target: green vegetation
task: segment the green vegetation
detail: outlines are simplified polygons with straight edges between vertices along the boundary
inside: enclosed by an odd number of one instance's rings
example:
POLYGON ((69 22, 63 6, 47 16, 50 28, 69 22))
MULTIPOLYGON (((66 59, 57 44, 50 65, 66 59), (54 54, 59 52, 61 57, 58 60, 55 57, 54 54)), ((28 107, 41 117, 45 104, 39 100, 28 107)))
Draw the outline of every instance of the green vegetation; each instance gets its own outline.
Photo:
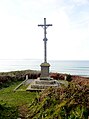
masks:
MULTIPOLYGON (((0 119, 16 119, 20 117, 22 119, 88 119, 89 113, 89 86, 71 83, 71 78, 70 74, 67 78, 68 81, 62 80, 58 80, 61 84, 62 85, 58 88, 54 88, 50 87, 49 89, 44 90, 44 91, 39 93, 35 92, 29 92, 25 91, 25 90, 27 86, 23 85, 15 92, 14 91, 15 88, 24 80, 26 75, 28 74, 29 78, 33 79, 38 77, 39 76, 39 72, 35 71, 28 70, 24 71, 19 71, 3 73, 0 73, 0 115, 0 119), (69 80, 69 84, 68 82, 69 80)), ((59 76, 58 79, 60 79, 59 76)), ((62 78, 63 80, 63 77, 62 78)))
POLYGON ((18 109, 16 107, 8 106, 5 104, 0 104, 0 119, 17 119, 18 115, 18 109))
POLYGON ((15 92, 13 91, 16 86, 20 83, 22 82, 20 81, 18 82, 16 82, 10 86, 6 88, 1 89, 0 92, 0 112, 1 116, 0 114, 0 119, 17 119, 18 115, 20 114, 20 115, 24 113, 26 114, 26 113, 24 110, 22 113, 22 108, 23 110, 27 109, 28 111, 28 107, 29 105, 36 96, 36 93, 34 92, 18 91, 15 92), (26 108, 23 108, 24 107, 26 108))
POLYGON ((17 90, 18 91, 26 91, 26 90, 29 85, 30 84, 26 85, 22 84, 17 90))
POLYGON ((28 78, 31 79, 37 78, 40 74, 38 71, 28 70, 23 70, 25 71, 20 71, 4 72, 0 73, 0 119, 17 119, 17 117, 21 117, 21 118, 26 116, 28 111, 28 107, 29 105, 36 96, 36 93, 34 92, 26 92, 25 89, 26 87, 24 86, 19 87, 21 88, 20 90, 15 92, 13 91, 18 85, 19 84, 24 80, 25 80, 27 74, 28 76, 28 78))
POLYGON ((35 92, 31 92, 21 91, 17 91, 15 92, 13 91, 16 86, 20 83, 22 82, 17 82, 15 83, 9 87, 8 88, 4 88, 0 90, 0 103, 4 102, 5 103, 9 105, 16 106, 17 106, 21 105, 25 103, 26 104, 27 102, 27 105, 30 101, 31 102, 35 95, 35 92))
POLYGON ((28 78, 31 79, 37 79, 35 78, 39 77, 40 73, 39 71, 28 70, 24 70, 22 71, 16 71, 8 72, 4 72, 0 73, 0 89, 4 87, 8 87, 14 83, 14 82, 21 81, 25 80, 27 74, 28 76, 28 78))
POLYGON ((89 87, 85 86, 81 86, 73 84, 70 83, 67 88, 65 86, 58 88, 50 88, 40 93, 33 92, 19 91, 13 92, 14 88, 21 82, 19 81, 8 87, 0 90, 0 119, 17 119, 17 117, 20 117, 26 119, 63 119, 88 119, 89 107, 89 87))
POLYGON ((72 77, 69 73, 69 76, 68 74, 66 80, 70 82, 72 81, 72 77))
POLYGON ((54 88, 50 88, 41 93, 39 97, 37 99, 37 96, 32 104, 31 103, 29 110, 30 108, 28 119, 43 119, 41 118, 46 119, 88 119, 89 111, 89 87, 85 86, 81 86, 81 87, 78 85, 73 84, 69 84, 68 87, 55 88, 54 90, 54 88))
POLYGON ((61 85, 62 86, 68 87, 68 81, 64 80, 58 80, 58 81, 61 85))

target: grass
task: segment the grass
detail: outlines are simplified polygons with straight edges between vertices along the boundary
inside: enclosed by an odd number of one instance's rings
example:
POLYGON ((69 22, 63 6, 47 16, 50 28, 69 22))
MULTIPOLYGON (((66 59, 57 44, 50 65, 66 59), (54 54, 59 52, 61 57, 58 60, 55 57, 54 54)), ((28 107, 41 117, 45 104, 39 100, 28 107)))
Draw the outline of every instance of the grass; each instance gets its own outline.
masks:
POLYGON ((32 92, 20 91, 13 92, 15 91, 13 91, 16 86, 22 82, 17 82, 15 83, 9 87, 1 89, 0 92, 0 104, 5 103, 8 105, 15 106, 20 106, 26 104, 30 104, 36 96, 36 92, 32 92))
MULTIPOLYGON (((21 84, 21 81, 16 81, 18 82, 12 82, 14 83, 10 86, 6 88, 2 88, 0 91, 0 119, 16 119, 20 117, 21 118, 25 118, 23 119, 28 118, 25 116, 29 115, 29 109, 31 104, 33 104, 34 107, 34 98, 35 100, 39 98, 39 93, 35 92, 32 92, 26 91, 26 89, 28 85, 24 85, 20 86, 14 93, 14 89, 20 84, 21 84), (2 110, 3 107, 3 112, 2 110)), ((64 85, 68 85, 64 82, 66 81, 60 81, 62 82, 58 81, 62 84, 64 85)), ((39 106, 38 110, 40 108, 39 106)))
POLYGON ((68 81, 64 80, 58 80, 60 84, 65 86, 66 88, 68 85, 68 81))
POLYGON ((30 84, 27 85, 23 84, 16 90, 19 91, 26 91, 26 90, 29 85, 30 84))
MULTIPOLYGON (((16 87, 17 86, 21 83, 21 81, 17 81, 19 82, 16 82, 10 86, 6 88, 1 89, 0 92, 0 105, 2 103, 6 103, 7 105, 18 106, 26 104, 30 104, 37 95, 36 92, 31 92, 25 91, 27 87, 28 86, 23 85, 15 92, 13 91, 16 87)), ((59 81, 60 83, 66 85, 67 87, 68 83, 67 85, 68 82, 64 81, 59 81)))

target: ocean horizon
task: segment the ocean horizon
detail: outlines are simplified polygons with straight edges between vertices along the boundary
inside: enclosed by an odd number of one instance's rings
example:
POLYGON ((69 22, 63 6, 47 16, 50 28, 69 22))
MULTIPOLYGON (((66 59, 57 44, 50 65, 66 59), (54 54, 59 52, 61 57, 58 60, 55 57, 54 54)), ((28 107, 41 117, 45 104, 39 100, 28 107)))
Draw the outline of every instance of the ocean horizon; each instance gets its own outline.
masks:
MULTIPOLYGON (((66 74, 64 73, 74 75, 85 76, 89 77, 89 60, 50 60, 47 62, 49 62, 51 66, 50 67, 50 72, 56 72, 66 74)), ((32 59, 0 59, 0 72, 7 72, 11 71, 26 70, 38 70, 42 69, 40 67, 40 65, 43 61, 44 60, 32 59)))

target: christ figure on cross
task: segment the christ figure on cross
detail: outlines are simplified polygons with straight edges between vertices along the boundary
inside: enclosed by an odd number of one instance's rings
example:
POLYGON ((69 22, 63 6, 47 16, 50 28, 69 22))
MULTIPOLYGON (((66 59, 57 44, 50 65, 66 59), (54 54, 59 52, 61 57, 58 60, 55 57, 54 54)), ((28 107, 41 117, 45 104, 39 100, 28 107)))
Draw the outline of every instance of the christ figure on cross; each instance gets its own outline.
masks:
POLYGON ((50 26, 52 26, 52 24, 46 24, 46 18, 44 18, 44 24, 43 25, 41 24, 37 25, 43 27, 44 31, 44 40, 43 38, 44 44, 44 62, 47 62, 47 42, 46 33, 47 35, 46 29, 50 26))

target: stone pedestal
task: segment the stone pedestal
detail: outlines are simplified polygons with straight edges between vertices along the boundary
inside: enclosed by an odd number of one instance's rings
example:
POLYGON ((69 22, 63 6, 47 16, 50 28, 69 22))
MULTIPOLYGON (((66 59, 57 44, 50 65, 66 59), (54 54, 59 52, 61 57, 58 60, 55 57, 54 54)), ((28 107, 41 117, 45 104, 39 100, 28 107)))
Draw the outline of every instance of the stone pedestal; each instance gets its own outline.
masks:
POLYGON ((41 80, 44 79, 42 80, 49 79, 49 70, 50 64, 46 62, 45 62, 40 65, 41 67, 41 74, 40 78, 41 80))
POLYGON ((40 78, 36 79, 30 84, 26 90, 27 91, 42 91, 50 87, 54 87, 57 88, 61 85, 60 84, 57 80, 40 80, 40 78))

